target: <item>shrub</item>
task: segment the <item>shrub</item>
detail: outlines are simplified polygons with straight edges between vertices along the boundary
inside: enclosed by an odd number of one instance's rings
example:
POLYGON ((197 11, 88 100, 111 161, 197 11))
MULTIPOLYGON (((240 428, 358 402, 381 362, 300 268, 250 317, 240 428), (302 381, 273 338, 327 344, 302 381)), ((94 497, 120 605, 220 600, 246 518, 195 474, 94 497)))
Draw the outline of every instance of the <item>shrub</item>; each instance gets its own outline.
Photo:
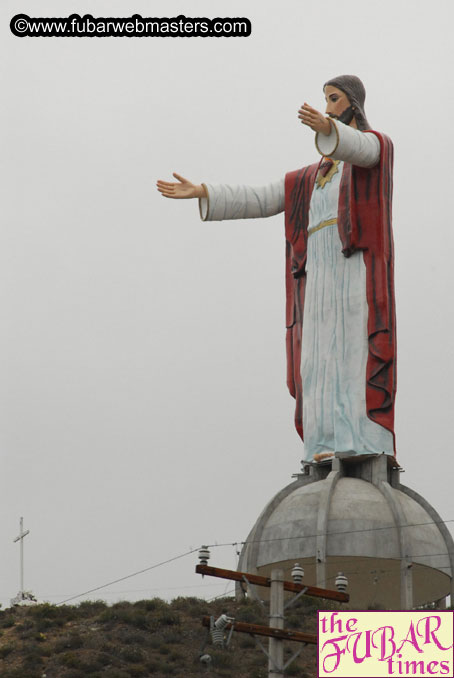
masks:
MULTIPOLYGON (((86 675, 84 670, 80 669, 70 669, 69 671, 64 674, 66 678, 86 678, 86 675)), ((99 674, 100 678, 101 678, 101 674, 99 674)))
POLYGON ((143 645, 146 641, 146 634, 140 631, 136 630, 132 630, 128 628, 119 629, 117 636, 117 640, 123 644, 130 645, 143 645))
POLYGON ((169 661, 174 662, 181 662, 183 659, 184 661, 184 655, 179 652, 175 651, 172 651, 169 655, 169 661))
POLYGON ((31 668, 36 669, 44 664, 43 658, 39 655, 34 654, 25 655, 22 659, 22 666, 31 668))
POLYGON ((124 661, 130 663, 136 663, 142 661, 144 658, 144 654, 142 650, 138 648, 130 647, 121 647, 118 656, 124 661))
POLYGON ((3 659, 7 657, 10 653, 14 651, 15 647, 11 644, 7 645, 4 645, 0 647, 0 658, 3 659))
POLYGON ((4 629, 13 627, 15 624, 15 620, 13 615, 9 614, 5 615, 5 613, 2 613, 2 617, 0 619, 0 628, 4 629))
POLYGON ((147 612, 155 611, 160 610, 164 610, 168 609, 169 605, 164 600, 157 598, 152 598, 154 599, 142 600, 137 601, 132 605, 136 608, 141 609, 147 612))
POLYGON ((65 652, 59 656, 58 661, 60 665, 66 666, 70 668, 81 668, 81 660, 76 653, 72 652, 65 652))
POLYGON ((163 643, 164 642, 162 637, 161 637, 156 634, 151 634, 148 639, 147 642, 148 647, 152 648, 153 649, 159 649, 163 643))
POLYGON ((205 600, 194 597, 178 597, 173 599, 170 605, 171 609, 185 612, 192 616, 199 616, 207 613, 207 609, 208 605, 205 600))
POLYGON ((239 641, 239 646, 244 649, 257 647, 256 646, 256 644, 254 640, 251 636, 247 635, 244 635, 246 636, 240 638, 239 641))
POLYGON ((30 617, 36 621, 36 626, 40 631, 52 628, 64 626, 64 624, 75 619, 76 617, 76 611, 74 607, 65 605, 59 606, 52 605, 48 603, 45 603, 28 608, 30 617))
POLYGON ((121 623, 145 630, 149 628, 148 618, 146 612, 142 609, 127 605, 120 603, 105 609, 101 614, 99 618, 99 622, 104 623, 121 623))
POLYGON ((250 673, 250 678, 267 678, 268 674, 268 671, 264 668, 257 668, 250 673))
POLYGON ((105 610, 107 606, 105 602, 101 600, 94 601, 84 601, 79 604, 76 609, 79 617, 85 618, 99 615, 101 613, 105 610))
POLYGON ((162 641, 167 644, 178 644, 183 642, 183 638, 182 633, 175 630, 170 629, 162 632, 162 641))
POLYGON ((302 676, 301 669, 298 665, 296 661, 295 660, 286 670, 286 675, 293 676, 302 676))
POLYGON ((102 660, 101 656, 88 656, 90 657, 85 656, 83 661, 80 661, 79 666, 81 670, 85 671, 86 674, 92 674, 103 668, 104 664, 103 660, 102 660))
POLYGON ((159 671, 160 669, 161 663, 156 660, 152 660, 147 662, 145 666, 146 666, 147 670, 153 675, 159 671))
POLYGON ((147 668, 143 665, 131 665, 128 670, 131 677, 132 678, 140 678, 144 677, 148 678, 149 674, 147 668))
POLYGON ((42 668, 23 667, 23 666, 19 668, 6 669, 2 671, 1 678, 42 678, 42 668))
POLYGON ((213 661, 213 665, 220 668, 228 668, 232 667, 233 661, 233 655, 224 649, 224 651, 212 650, 210 653, 213 661))
POLYGON ((249 667, 253 668, 258 667, 262 667, 266 661, 265 657, 261 651, 257 651, 250 654, 249 654, 247 663, 249 667))
POLYGON ((93 650, 97 652, 106 652, 113 653, 117 644, 114 644, 107 641, 105 635, 102 633, 96 632, 92 632, 83 636, 83 648, 87 650, 93 650))
POLYGON ((91 678, 130 678, 130 674, 129 671, 125 671, 117 668, 111 667, 112 668, 105 669, 101 672, 96 673, 92 674, 91 678))
POLYGON ((261 623, 261 614, 257 611, 255 607, 248 608, 240 609, 237 614, 236 618, 238 621, 250 623, 261 623))
POLYGON ((112 663, 112 658, 110 654, 104 652, 100 652, 97 657, 98 663, 102 666, 107 666, 112 663))
POLYGON ((20 634, 31 629, 34 629, 35 625, 34 626, 34 621, 30 619, 25 619, 20 623, 15 625, 15 633, 16 631, 19 635, 20 634))
POLYGON ((0 659, 4 659, 16 649, 16 647, 10 643, 7 645, 2 645, 0 648, 0 659))
POLYGON ((77 633, 70 633, 72 634, 65 635, 59 638, 55 641, 54 648, 54 652, 59 653, 65 651, 68 649, 77 649, 81 648, 84 644, 82 637, 77 633))
POLYGON ((36 642, 24 642, 22 645, 21 651, 20 653, 22 657, 33 657, 40 658, 42 655, 42 647, 36 642))
POLYGON ((52 646, 48 643, 44 643, 41 639, 40 644, 40 650, 41 656, 45 657, 49 657, 53 654, 53 650, 52 646))
POLYGON ((24 641, 35 641, 38 635, 34 627, 28 628, 23 628, 21 624, 14 627, 14 630, 17 634, 18 638, 24 641))
POLYGON ((294 614, 287 616, 285 623, 286 628, 294 629, 301 629, 303 625, 303 619, 300 615, 294 614))
POLYGON ((177 626, 181 624, 181 619, 179 614, 171 611, 167 611, 160 613, 157 617, 156 621, 159 626, 177 626))

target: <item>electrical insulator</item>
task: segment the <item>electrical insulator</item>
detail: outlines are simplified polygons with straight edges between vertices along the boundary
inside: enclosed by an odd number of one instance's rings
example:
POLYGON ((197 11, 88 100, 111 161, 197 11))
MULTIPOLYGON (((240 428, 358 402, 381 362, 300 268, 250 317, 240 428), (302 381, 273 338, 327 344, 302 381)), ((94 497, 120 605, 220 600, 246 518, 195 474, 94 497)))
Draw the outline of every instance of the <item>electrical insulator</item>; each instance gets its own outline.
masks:
POLYGON ((338 591, 341 592, 345 592, 347 589, 348 584, 348 580, 346 576, 341 572, 339 572, 335 580, 335 585, 338 591))
POLYGON ((300 563, 296 563, 293 568, 291 572, 292 580, 293 578, 294 583, 299 584, 301 584, 304 576, 304 569, 298 564, 300 563))
POLYGON ((210 627, 210 631, 213 643, 216 646, 225 647, 224 638, 224 631, 228 623, 235 621, 223 613, 215 622, 213 617, 211 618, 210 627))
POLYGON ((215 628, 214 627, 211 631, 212 640, 214 645, 219 647, 223 647, 224 645, 224 632, 215 628))
POLYGON ((224 630, 230 620, 228 616, 224 614, 223 614, 216 620, 215 625, 215 627, 220 630, 224 630))
POLYGON ((198 556, 201 564, 203 565, 207 565, 210 558, 210 552, 207 546, 203 545, 199 550, 198 552, 198 556))

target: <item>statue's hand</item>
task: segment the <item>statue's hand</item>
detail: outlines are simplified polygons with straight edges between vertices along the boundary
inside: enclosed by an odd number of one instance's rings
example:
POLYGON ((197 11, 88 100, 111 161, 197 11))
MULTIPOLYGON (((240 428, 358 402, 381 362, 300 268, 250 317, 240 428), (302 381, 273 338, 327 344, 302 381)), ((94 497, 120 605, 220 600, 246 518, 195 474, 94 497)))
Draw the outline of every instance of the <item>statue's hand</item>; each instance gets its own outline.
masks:
POLYGON ((331 125, 328 119, 321 113, 306 103, 298 110, 298 117, 302 123, 308 126, 314 131, 323 133, 323 134, 329 136, 331 129, 331 125))
POLYGON ((174 182, 168 182, 160 180, 157 181, 157 190, 165 197, 169 198, 184 199, 205 197, 206 194, 203 185, 195 185, 180 175, 174 172, 173 176, 178 179, 178 183, 174 182))

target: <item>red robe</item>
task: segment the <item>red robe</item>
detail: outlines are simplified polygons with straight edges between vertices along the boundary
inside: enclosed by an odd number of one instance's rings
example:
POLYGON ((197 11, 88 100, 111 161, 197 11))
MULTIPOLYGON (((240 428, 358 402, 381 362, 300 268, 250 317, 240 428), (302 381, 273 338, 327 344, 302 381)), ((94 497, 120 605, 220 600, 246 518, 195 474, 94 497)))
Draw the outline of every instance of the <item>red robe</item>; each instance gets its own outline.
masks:
MULTIPOLYGON (((344 255, 348 257, 358 250, 362 250, 366 269, 366 295, 368 306, 368 357, 366 371, 366 411, 370 419, 392 432, 394 440, 394 407, 396 388, 396 335, 392 228, 391 224, 393 149, 391 140, 383 134, 373 132, 379 139, 381 148, 380 161, 374 168, 363 168, 345 163, 340 185, 338 213, 338 229, 344 255)), ((286 283, 287 367, 287 382, 291 395, 296 398, 295 424, 298 432, 303 440, 301 360, 301 344, 303 336, 303 318, 306 278, 307 236, 310 200, 319 165, 315 164, 286 174, 285 183, 286 283)))

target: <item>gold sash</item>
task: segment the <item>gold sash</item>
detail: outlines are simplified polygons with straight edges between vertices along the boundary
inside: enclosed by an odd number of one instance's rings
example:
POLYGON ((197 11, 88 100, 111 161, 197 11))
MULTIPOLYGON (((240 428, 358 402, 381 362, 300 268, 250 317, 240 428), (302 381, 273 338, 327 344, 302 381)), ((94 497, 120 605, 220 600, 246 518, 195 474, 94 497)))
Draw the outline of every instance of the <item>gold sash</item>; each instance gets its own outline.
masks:
POLYGON ((317 231, 318 231, 325 227, 333 225, 337 223, 337 218, 333 218, 322 222, 318 225, 309 229, 308 230, 308 236, 309 236, 317 231))

